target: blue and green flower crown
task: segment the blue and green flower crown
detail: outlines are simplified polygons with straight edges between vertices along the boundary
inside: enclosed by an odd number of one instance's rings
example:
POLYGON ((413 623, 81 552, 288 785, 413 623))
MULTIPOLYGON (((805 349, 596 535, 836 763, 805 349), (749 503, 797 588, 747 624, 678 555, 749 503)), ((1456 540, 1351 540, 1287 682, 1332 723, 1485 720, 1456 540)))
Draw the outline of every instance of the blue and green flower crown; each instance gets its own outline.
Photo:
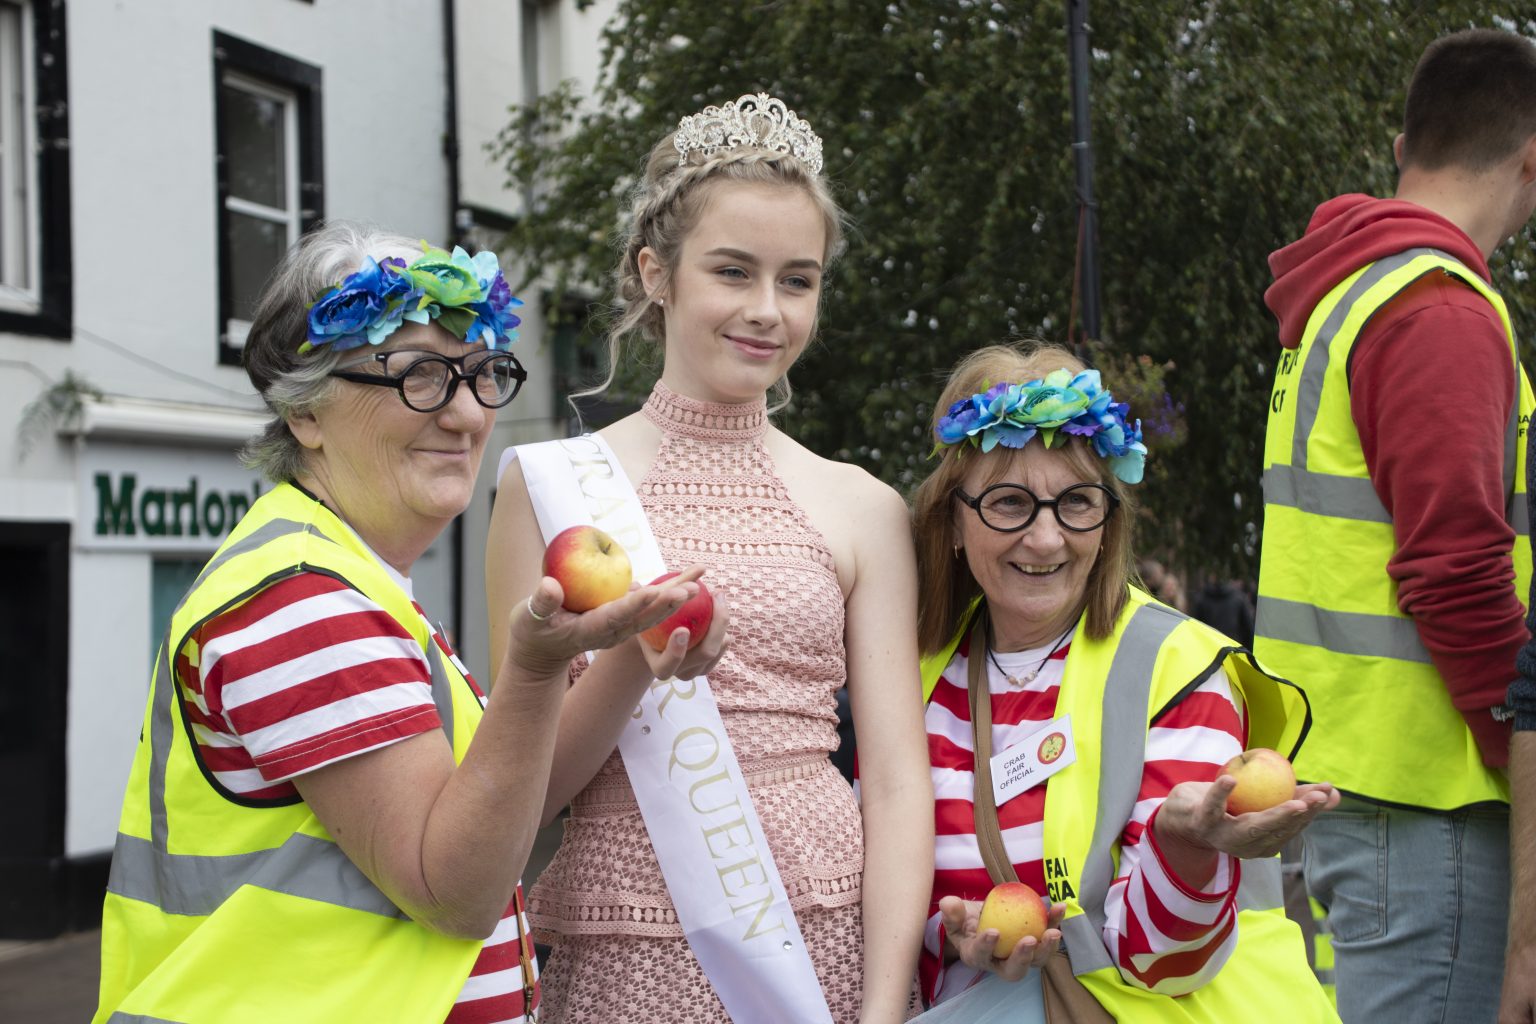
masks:
POLYGON ((426 324, 433 319, 467 345, 484 339, 488 349, 508 348, 516 338, 520 318, 510 311, 524 304, 512 294, 494 252, 480 251, 472 257, 457 245, 451 254, 422 242, 423 255, 408 265, 400 257, 389 257, 380 262, 368 256, 360 269, 318 295, 308 310, 306 339, 297 350, 304 355, 325 344, 340 352, 367 344, 379 345, 406 321, 426 324))
POLYGON ((998 445, 1015 449, 1023 447, 1038 434, 1046 448, 1057 447, 1073 435, 1090 439, 1096 453, 1107 460, 1114 475, 1129 485, 1142 480, 1146 452, 1139 418, 1133 428, 1127 420, 1129 405, 1114 402, 1110 392, 1102 388, 1099 371, 1090 369, 1076 374, 1061 368, 1040 379, 1021 384, 999 383, 985 391, 955 402, 937 424, 935 450, 964 442, 988 452, 998 445))

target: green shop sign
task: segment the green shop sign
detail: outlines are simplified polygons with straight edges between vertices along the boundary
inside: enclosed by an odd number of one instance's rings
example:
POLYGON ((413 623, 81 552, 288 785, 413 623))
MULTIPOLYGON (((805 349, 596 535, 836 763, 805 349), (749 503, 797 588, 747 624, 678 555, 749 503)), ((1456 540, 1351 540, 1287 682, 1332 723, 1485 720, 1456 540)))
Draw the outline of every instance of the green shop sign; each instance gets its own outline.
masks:
POLYGON ((189 477, 185 488, 140 487, 136 473, 124 472, 114 476, 107 472, 98 472, 93 475, 96 498, 95 537, 133 537, 142 533, 145 537, 221 538, 240 519, 262 492, 260 481, 253 481, 247 491, 204 490, 196 476, 189 477))
POLYGON ((185 554, 213 551, 269 486, 259 475, 243 468, 232 450, 207 446, 172 447, 111 441, 86 444, 81 453, 77 479, 79 511, 75 536, 81 548, 175 552, 185 554))

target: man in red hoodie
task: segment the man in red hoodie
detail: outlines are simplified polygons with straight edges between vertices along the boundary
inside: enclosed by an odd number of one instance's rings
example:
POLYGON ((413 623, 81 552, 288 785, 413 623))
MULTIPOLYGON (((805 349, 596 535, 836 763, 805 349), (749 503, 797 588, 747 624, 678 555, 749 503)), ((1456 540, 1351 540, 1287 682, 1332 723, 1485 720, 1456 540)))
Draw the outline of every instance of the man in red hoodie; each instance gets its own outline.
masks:
POLYGON ((1487 260, 1536 210, 1536 45, 1512 32, 1469 31, 1442 38, 1425 50, 1409 86, 1403 131, 1393 145, 1401 175, 1395 199, 1342 195, 1319 206, 1303 238, 1269 257, 1275 280, 1264 299, 1280 321, 1281 353, 1269 409, 1264 480, 1266 509, 1255 646, 1264 663, 1304 687, 1312 701, 1314 724, 1297 760, 1298 777, 1337 784, 1346 799, 1304 833, 1307 887, 1329 910, 1340 1016, 1347 1022, 1494 1021, 1502 976, 1508 885, 1508 725, 1501 711, 1517 653, 1528 638, 1523 603, 1530 580, 1524 497, 1524 434, 1533 404, 1502 301, 1491 287, 1487 260))

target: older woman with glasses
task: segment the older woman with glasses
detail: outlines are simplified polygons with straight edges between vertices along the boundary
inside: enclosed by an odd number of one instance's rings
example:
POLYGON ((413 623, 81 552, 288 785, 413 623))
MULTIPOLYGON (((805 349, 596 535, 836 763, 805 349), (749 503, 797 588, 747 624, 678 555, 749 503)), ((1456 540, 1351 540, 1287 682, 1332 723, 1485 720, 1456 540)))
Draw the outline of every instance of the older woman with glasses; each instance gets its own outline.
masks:
POLYGON ((937 465, 913 498, 920 578, 919 627, 937 827, 936 874, 920 977, 931 1020, 1043 1021, 1049 1002, 1053 1020, 1304 1021, 1337 1019, 1307 967, 1299 932, 1279 911, 1278 849, 1338 796, 1327 784, 1303 786, 1270 810, 1234 815, 1225 809, 1234 781, 1217 770, 1250 745, 1292 753, 1306 730, 1306 701, 1298 688, 1268 674, 1236 643, 1150 597, 1131 583, 1134 504, 1126 487, 1140 481, 1145 451, 1138 426, 1090 371, 1063 348, 995 346, 975 352, 954 370, 934 410, 937 465), (1020 881, 1045 898, 1048 928, 999 950, 997 927, 979 928, 980 907, 995 883, 1020 881))
MULTIPOLYGON (((646 587, 580 615, 563 610, 560 584, 544 577, 501 624, 508 640, 488 699, 411 594, 412 565, 469 502, 496 410, 514 399, 526 373, 509 350, 519 320, 494 253, 443 252, 370 229, 334 223, 303 239, 282 261, 258 303, 245 351, 246 372, 274 416, 245 454, 276 485, 250 508, 175 610, 154 668, 147 712, 124 806, 103 919, 101 999, 95 1021, 329 1022, 338 1020, 502 1022, 529 1020, 537 1001, 536 972, 519 883, 542 808, 570 658, 657 624, 697 591, 697 568, 662 587, 646 587)), ((655 651, 653 670, 666 679, 681 660, 655 651)))

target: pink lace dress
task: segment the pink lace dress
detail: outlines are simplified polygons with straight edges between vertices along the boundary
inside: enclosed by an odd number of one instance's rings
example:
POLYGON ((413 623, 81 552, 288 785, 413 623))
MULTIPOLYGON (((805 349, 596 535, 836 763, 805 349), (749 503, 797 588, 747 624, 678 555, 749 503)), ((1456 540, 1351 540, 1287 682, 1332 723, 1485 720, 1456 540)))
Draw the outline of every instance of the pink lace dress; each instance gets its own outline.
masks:
MULTIPOLYGON (((764 402, 743 406, 702 403, 678 395, 658 382, 643 411, 665 434, 654 465, 636 487, 667 565, 676 570, 696 561, 710 567, 706 581, 730 600, 731 646, 709 680, 835 1021, 857 1020, 862 988, 861 876, 863 859, 862 822, 849 786, 827 758, 836 745, 835 691, 845 682, 844 607, 831 555, 822 537, 788 494, 763 443, 768 424, 764 402)), ((573 801, 560 850, 530 893, 530 916, 537 938, 554 946, 543 975, 543 1020, 550 1022, 723 1022, 730 1021, 683 936, 620 757, 615 750, 590 784, 573 801)))

